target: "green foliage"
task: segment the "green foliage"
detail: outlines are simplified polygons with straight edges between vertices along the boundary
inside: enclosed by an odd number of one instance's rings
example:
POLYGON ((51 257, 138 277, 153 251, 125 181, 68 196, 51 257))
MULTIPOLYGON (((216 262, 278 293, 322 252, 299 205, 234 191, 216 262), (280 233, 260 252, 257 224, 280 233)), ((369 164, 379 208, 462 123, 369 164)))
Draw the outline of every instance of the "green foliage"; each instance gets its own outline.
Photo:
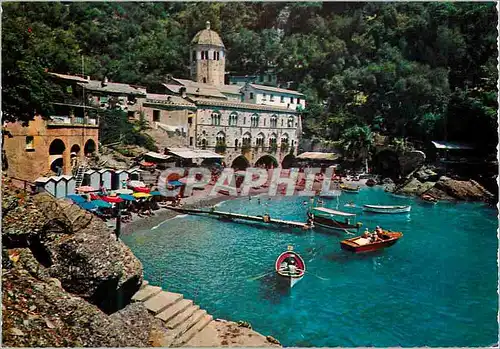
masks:
MULTIPOLYGON (((493 152, 497 141, 496 114, 497 106, 496 33, 497 13, 493 2, 392 2, 387 3, 307 2, 292 3, 238 2, 164 2, 136 3, 131 2, 73 3, 10 3, 3 4, 2 33, 2 107, 5 120, 19 119, 28 120, 37 112, 47 116, 51 111, 50 102, 53 94, 61 94, 59 90, 47 82, 44 69, 65 73, 81 73, 81 56, 84 55, 85 73, 99 79, 106 76, 112 81, 150 85, 163 81, 167 74, 189 78, 189 45, 192 38, 210 20, 212 28, 219 32, 227 49, 226 70, 234 74, 252 74, 276 67, 280 82, 288 82, 307 96, 307 107, 303 114, 303 137, 330 140, 345 139, 345 130, 366 125, 375 131, 390 137, 425 141, 442 138, 478 143, 493 152)), ((136 125, 136 129, 144 130, 148 126, 136 125)))
POLYGON ((100 121, 100 140, 103 145, 120 142, 127 145, 138 145, 152 151, 158 151, 153 138, 142 131, 146 130, 137 126, 137 121, 135 125, 128 121, 126 113, 118 109, 108 110, 99 111, 100 121))
POLYGON ((368 158, 370 152, 374 146, 374 136, 372 132, 368 126, 355 126, 345 130, 342 134, 340 140, 340 144, 344 152, 344 155, 348 158, 357 160, 361 158, 363 160, 368 158))

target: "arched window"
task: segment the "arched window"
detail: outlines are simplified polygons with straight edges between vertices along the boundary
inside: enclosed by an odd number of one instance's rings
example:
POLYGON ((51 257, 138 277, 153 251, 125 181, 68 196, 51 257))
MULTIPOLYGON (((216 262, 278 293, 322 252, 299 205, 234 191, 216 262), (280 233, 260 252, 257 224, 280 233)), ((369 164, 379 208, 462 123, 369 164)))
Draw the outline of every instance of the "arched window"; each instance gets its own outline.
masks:
POLYGON ((270 124, 271 128, 276 128, 277 126, 277 117, 276 115, 272 115, 270 120, 270 124))
POLYGON ((237 139, 235 139, 234 144, 235 150, 238 150, 239 140, 237 139))
POLYGON ((238 120, 238 114, 235 112, 234 112, 230 114, 229 119, 229 126, 237 126, 238 120))
POLYGON ((243 146, 250 146, 251 144, 251 134, 248 132, 244 134, 242 138, 242 142, 243 146))
POLYGON ((256 145, 259 146, 264 146, 264 141, 265 137, 263 133, 259 133, 256 138, 256 145))
POLYGON ((293 116, 289 116, 288 119, 288 125, 287 123, 288 128, 292 128, 294 124, 294 118, 293 116))
POLYGON ((222 132, 218 132, 216 136, 216 144, 218 145, 225 144, 225 133, 221 131, 222 132))
POLYGON ((216 112, 212 112, 211 117, 211 124, 216 126, 220 125, 221 117, 220 113, 216 112))
POLYGON ((258 114, 254 114, 253 116, 252 114, 251 121, 251 127, 258 127, 259 125, 259 118, 258 114))
POLYGON ((289 139, 288 134, 286 133, 282 135, 281 139, 281 143, 287 143, 288 145, 289 139))

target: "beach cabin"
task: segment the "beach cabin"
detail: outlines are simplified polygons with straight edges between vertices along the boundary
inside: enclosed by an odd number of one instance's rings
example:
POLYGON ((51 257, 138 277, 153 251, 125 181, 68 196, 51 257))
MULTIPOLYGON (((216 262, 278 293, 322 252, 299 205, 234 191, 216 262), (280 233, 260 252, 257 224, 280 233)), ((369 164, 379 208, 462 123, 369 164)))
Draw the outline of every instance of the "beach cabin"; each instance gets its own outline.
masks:
MULTIPOLYGON (((114 171, 110 169, 102 169, 98 171, 99 175, 99 180, 103 182, 106 189, 108 189, 108 190, 112 188, 112 178, 114 171)), ((96 187, 97 188, 99 188, 100 183, 100 181, 96 187)))
POLYGON ((52 180, 51 182, 49 177, 40 177, 35 180, 35 188, 36 193, 37 193, 47 192, 52 194, 55 192, 55 188, 54 183, 52 180))
POLYGON ((73 176, 63 176, 66 177, 66 196, 70 194, 74 194, 75 193, 76 185, 76 178, 73 176))
POLYGON ((84 179, 82 183, 82 185, 86 185, 90 186, 94 188, 99 188, 101 179, 101 175, 98 171, 94 170, 87 170, 84 175, 84 179))

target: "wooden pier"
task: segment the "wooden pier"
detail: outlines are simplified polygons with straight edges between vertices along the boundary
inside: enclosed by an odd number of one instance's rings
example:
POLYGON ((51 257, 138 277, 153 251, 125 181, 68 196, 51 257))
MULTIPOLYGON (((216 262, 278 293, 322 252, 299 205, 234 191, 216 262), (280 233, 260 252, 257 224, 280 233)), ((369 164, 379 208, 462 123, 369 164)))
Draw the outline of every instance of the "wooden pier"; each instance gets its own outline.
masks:
POLYGON ((241 220, 253 222, 257 222, 266 224, 270 224, 294 228, 306 229, 310 229, 310 226, 306 223, 286 220, 276 219, 266 215, 262 216, 258 216, 241 214, 212 210, 209 211, 196 209, 186 209, 174 207, 166 207, 177 212, 185 214, 198 215, 202 215, 215 216, 223 219, 232 220, 241 220))

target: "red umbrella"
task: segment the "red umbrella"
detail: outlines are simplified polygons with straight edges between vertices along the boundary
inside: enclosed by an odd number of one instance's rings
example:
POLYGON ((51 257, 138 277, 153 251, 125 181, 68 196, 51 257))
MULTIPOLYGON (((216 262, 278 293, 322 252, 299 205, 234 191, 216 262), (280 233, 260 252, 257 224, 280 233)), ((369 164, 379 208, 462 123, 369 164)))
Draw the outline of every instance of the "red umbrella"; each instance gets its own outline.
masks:
POLYGON ((97 195, 98 194, 90 193, 90 194, 90 199, 93 200, 97 200, 101 198, 97 195))
POLYGON ((105 196, 107 197, 103 197, 102 200, 111 203, 119 203, 123 201, 123 199, 117 196, 105 196))
POLYGON ((151 167, 155 165, 156 164, 152 162, 148 162, 144 161, 139 164, 142 166, 147 167, 151 167))
POLYGON ((136 187, 132 189, 136 192, 149 193, 150 191, 150 189, 146 187, 136 187))

